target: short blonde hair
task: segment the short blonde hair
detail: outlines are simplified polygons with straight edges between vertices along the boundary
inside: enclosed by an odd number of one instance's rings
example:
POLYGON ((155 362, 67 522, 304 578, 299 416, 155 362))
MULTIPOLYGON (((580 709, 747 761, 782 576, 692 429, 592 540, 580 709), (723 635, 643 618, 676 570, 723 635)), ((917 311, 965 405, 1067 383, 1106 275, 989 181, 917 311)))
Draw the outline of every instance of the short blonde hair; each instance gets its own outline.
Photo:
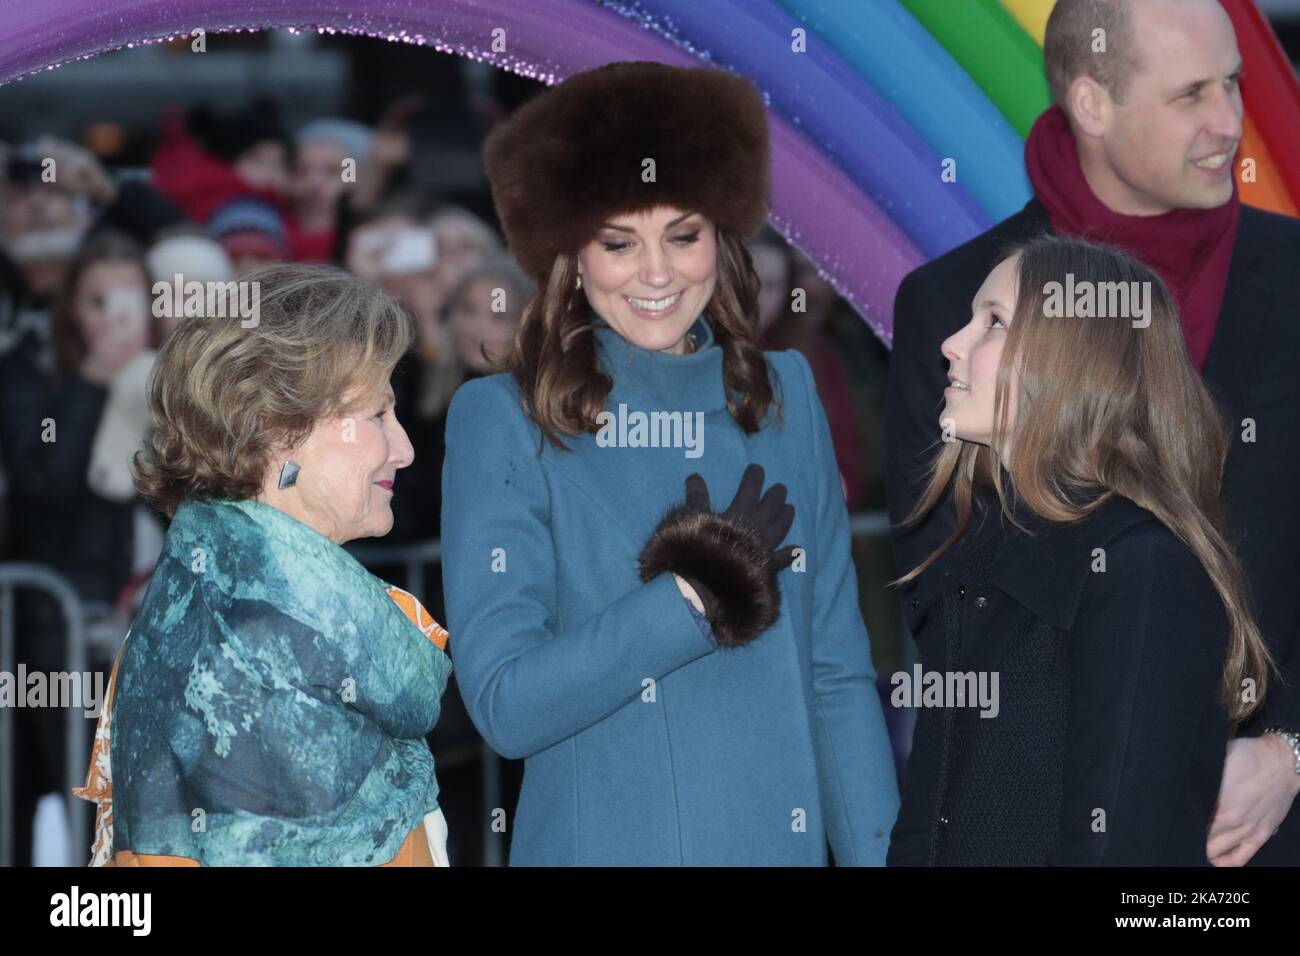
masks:
POLYGON ((1137 48, 1132 0, 1058 0, 1048 19, 1044 41, 1044 65, 1054 103, 1068 110, 1066 100, 1070 86, 1078 76, 1088 75, 1102 86, 1116 103, 1124 103, 1132 77, 1143 69, 1143 61, 1137 48), (1095 30, 1103 30, 1106 41, 1106 53, 1094 53, 1092 47, 1095 30))
POLYGON ((170 516, 184 499, 249 499, 260 493, 274 444, 293 446, 306 437, 319 419, 339 414, 351 398, 381 390, 414 340, 413 320, 403 306, 381 290, 335 267, 292 264, 271 266, 248 276, 244 281, 256 284, 258 309, 255 324, 236 317, 185 318, 163 344, 149 380, 149 404, 155 427, 134 459, 135 487, 156 509, 170 516))

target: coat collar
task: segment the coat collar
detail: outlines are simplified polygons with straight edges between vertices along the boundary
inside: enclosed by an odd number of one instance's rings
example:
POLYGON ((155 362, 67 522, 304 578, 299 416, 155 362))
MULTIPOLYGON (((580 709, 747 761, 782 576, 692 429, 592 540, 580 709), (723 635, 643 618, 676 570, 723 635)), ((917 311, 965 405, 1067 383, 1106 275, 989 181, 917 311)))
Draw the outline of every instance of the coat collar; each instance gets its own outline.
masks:
POLYGON ((1034 533, 1030 536, 1009 525, 1007 543, 994 560, 989 579, 990 584, 1057 629, 1067 631, 1073 627, 1088 574, 1097 557, 1094 550, 1103 549, 1124 530, 1149 520, 1157 520, 1153 514, 1126 498, 1114 497, 1087 517, 1066 525, 1051 524, 1024 511, 1017 510, 1018 517, 1034 533))
POLYGON ((1204 382, 1218 400, 1231 404, 1239 404, 1246 386, 1254 377, 1253 369, 1257 368, 1256 357, 1266 338, 1261 329, 1267 316, 1275 313, 1270 284, 1259 280, 1256 272, 1266 253, 1266 239, 1259 225, 1260 211, 1243 205, 1241 222, 1235 245, 1222 307, 1203 375, 1204 382))
POLYGON ((697 342, 696 351, 685 355, 672 355, 639 347, 628 341, 598 315, 592 316, 602 370, 612 378, 614 385, 607 404, 615 408, 620 399, 649 409, 712 412, 722 410, 727 406, 723 373, 723 350, 717 342, 710 324, 702 313, 691 328, 697 342))
MULTIPOLYGON (((1095 559, 1094 549, 1105 548, 1121 532, 1140 523, 1157 520, 1153 514, 1126 498, 1115 497, 1086 517, 1067 525, 1049 523, 1031 513, 1021 504, 1013 505, 1012 512, 1033 534, 1027 534, 1008 522, 994 498, 982 527, 966 534, 999 535, 1003 538, 992 559, 986 585, 1005 594, 1035 617, 1064 632, 1074 627, 1088 573, 1095 559)), ((961 554, 956 545, 917 581, 911 613, 918 621, 930 604, 939 599, 944 589, 963 584, 954 577, 961 554)), ((971 528, 976 529, 977 518, 973 517, 971 528)))

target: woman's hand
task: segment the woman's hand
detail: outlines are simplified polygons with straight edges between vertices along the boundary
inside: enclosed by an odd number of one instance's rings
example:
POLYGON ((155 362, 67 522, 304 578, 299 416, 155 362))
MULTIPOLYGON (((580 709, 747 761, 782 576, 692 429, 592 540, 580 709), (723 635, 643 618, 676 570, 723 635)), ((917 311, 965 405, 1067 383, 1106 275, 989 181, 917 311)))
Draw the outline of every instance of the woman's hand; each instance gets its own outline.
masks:
POLYGON ((733 501, 723 513, 712 511, 707 485, 698 473, 686 478, 686 503, 671 509, 652 534, 640 557, 642 580, 649 581, 667 569, 685 581, 696 594, 720 644, 742 645, 755 637, 778 619, 780 608, 780 589, 775 575, 794 561, 795 546, 775 550, 793 525, 795 508, 786 502, 786 486, 777 483, 760 497, 764 478, 764 468, 752 463, 746 470, 733 501))
POLYGON ((357 178, 357 186, 351 198, 353 208, 360 211, 373 207, 380 199, 395 170, 409 161, 412 149, 409 127, 411 116, 426 104, 422 96, 412 95, 400 98, 389 105, 376 125, 371 148, 365 159, 365 170, 357 178))

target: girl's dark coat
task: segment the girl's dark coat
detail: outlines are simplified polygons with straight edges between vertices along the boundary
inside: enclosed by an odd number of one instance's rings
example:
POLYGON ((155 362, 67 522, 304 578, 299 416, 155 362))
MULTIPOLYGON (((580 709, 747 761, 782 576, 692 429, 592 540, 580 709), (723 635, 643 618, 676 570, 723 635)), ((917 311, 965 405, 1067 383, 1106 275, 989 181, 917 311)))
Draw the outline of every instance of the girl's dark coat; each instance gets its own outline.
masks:
POLYGON ((1206 832, 1217 798, 1228 736, 1228 716, 1216 697, 1227 646, 1228 627, 1225 609, 1198 559, 1152 513, 1118 497, 1072 526, 1031 525, 1040 535, 1027 538, 993 511, 979 532, 916 579, 903 604, 926 671, 973 671, 999 675, 997 716, 981 717, 978 706, 919 709, 913 749, 887 861, 895 865, 1207 865, 1206 832), (980 574, 974 542, 982 542, 989 557, 980 574))

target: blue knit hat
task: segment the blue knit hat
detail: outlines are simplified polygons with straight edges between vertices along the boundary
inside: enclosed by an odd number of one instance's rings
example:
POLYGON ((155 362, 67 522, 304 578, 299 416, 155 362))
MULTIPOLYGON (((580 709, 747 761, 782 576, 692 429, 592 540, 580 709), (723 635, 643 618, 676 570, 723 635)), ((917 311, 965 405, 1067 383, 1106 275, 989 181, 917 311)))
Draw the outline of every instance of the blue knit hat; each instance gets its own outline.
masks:
POLYGON ((289 251, 285 225, 277 209, 270 203, 252 196, 241 196, 217 208, 209 221, 208 229, 211 237, 221 243, 232 258, 245 254, 251 254, 278 261, 288 259, 289 251))

